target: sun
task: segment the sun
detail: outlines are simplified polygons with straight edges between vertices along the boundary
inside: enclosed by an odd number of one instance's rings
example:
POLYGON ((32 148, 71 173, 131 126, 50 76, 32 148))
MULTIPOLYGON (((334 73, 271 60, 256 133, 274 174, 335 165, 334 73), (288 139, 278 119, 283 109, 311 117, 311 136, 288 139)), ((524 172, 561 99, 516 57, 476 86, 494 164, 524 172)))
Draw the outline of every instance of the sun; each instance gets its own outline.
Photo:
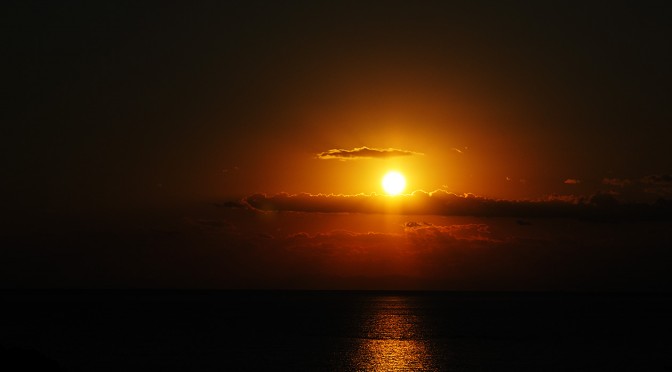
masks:
POLYGON ((406 185, 406 181, 404 177, 401 173, 394 171, 390 171, 383 176, 382 184, 383 188, 387 194, 392 195, 397 195, 401 193, 404 189, 406 185))

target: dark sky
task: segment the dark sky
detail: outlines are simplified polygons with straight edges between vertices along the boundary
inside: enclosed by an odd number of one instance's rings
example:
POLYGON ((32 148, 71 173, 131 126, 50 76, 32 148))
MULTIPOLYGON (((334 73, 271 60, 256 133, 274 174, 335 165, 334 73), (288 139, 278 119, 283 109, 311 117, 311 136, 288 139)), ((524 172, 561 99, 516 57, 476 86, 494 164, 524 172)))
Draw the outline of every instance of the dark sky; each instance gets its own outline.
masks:
MULTIPOLYGON (((269 271, 268 264, 253 260, 259 255, 281 263, 275 274, 292 267, 306 277, 319 276, 325 286, 339 287, 337 277, 362 275, 370 266, 350 265, 347 275, 328 265, 321 274, 296 269, 307 256, 277 253, 293 247, 295 234, 309 233, 298 213, 326 213, 331 219, 307 235, 313 243, 365 247, 376 258, 385 258, 357 233, 405 234, 404 250, 418 246, 415 236, 431 232, 434 240, 424 246, 445 246, 447 238, 481 243, 528 238, 518 230, 540 214, 545 218, 577 219, 588 225, 624 221, 619 252, 629 252, 646 229, 663 235, 646 238, 648 252, 634 260, 632 283, 619 276, 629 269, 623 256, 610 264, 581 252, 570 266, 582 274, 546 278, 547 288, 580 288, 590 271, 576 262, 616 272, 603 287, 644 289, 670 278, 657 271, 656 258, 666 257, 668 201, 672 195, 672 71, 672 6, 637 2, 408 2, 217 2, 175 3, 18 1, 2 5, 3 64, 2 191, 5 197, 3 238, 18 249, 9 253, 19 269, 6 277, 4 285, 42 285, 50 279, 49 266, 64 286, 96 277, 95 285, 203 285, 229 287, 271 286, 272 278, 253 280, 231 268, 235 261, 250 272, 269 271), (456 224, 406 225, 419 219, 395 208, 394 228, 373 219, 354 226, 341 213, 380 215, 381 209, 350 205, 335 197, 326 208, 309 195, 380 193, 380 177, 392 167, 408 176, 407 192, 474 193, 481 204, 457 215, 501 219, 486 223, 491 230, 511 218, 511 235, 486 240, 473 222, 456 224), (563 201, 572 209, 518 209, 518 204, 503 212, 495 200, 536 202, 563 201), (277 250, 229 260, 209 250, 219 244, 230 249, 251 246, 277 250), (301 204, 252 204, 251 194, 307 193, 292 200, 301 204), (377 155, 344 161, 318 157, 327 151, 358 152, 364 146, 377 155), (163 271, 147 279, 145 263, 166 262, 165 272, 185 272, 184 277, 161 280, 163 271), (207 261, 213 275, 191 282, 185 279, 207 261), (80 253, 103 239, 114 254, 80 253), (198 234, 214 223, 221 235, 218 244, 198 234), (183 251, 206 240, 200 258, 183 251), (42 254, 61 250, 78 259, 65 260, 42 254), (157 234, 184 234, 183 245, 157 234), (278 211, 271 232, 264 213, 278 211), (130 248, 117 250, 116 246, 147 248, 145 256, 130 248), (156 248, 170 240, 173 254, 156 248), (475 230, 475 235, 456 237, 454 232, 475 230), (102 271, 80 269, 92 261, 102 271), (262 233, 280 241, 257 241, 262 233), (624 207, 631 203, 648 203, 649 207, 624 207), (126 269, 138 273, 127 277, 118 273, 126 269), (43 274, 21 276, 21 270, 43 274)), ((486 289, 503 274, 514 288, 526 288, 512 276, 519 266, 511 262, 508 270, 493 269, 479 277, 422 277, 412 286, 397 278, 382 286, 486 289)), ((603 226, 570 238, 599 252, 611 248, 603 226)), ((414 215, 449 216, 457 213, 432 204, 415 210, 414 215)), ((561 247, 568 243, 561 223, 542 226, 561 247)), ((375 275, 397 277, 419 275, 417 271, 394 266, 375 275)), ((492 256, 478 254, 464 258, 470 268, 492 256)), ((350 278, 346 287, 375 287, 350 278)), ((527 240, 517 245, 523 257, 532 243, 527 240)), ((541 260, 548 266, 559 253, 554 251, 541 260)))

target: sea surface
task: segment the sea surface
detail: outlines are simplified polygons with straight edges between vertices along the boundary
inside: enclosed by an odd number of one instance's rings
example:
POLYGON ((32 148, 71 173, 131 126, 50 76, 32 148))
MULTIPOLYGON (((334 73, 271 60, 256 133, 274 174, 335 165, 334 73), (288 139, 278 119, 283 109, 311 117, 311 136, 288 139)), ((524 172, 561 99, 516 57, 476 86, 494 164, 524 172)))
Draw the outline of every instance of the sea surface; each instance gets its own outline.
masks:
POLYGON ((87 371, 131 371, 148 370, 179 371, 293 370, 298 371, 672 371, 672 296, 665 294, 587 294, 539 293, 280 291, 1 291, 2 309, 0 344, 3 362, 37 366, 44 370, 87 371))

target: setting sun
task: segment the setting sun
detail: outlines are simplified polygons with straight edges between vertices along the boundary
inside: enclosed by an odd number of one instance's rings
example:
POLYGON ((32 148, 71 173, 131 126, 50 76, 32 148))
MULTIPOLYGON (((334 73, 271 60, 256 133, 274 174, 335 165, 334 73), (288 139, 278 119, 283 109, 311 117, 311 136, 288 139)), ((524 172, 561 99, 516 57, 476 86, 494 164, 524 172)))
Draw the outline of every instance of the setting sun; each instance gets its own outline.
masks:
POLYGON ((406 185, 406 181, 404 176, 400 173, 395 171, 390 171, 383 177, 382 184, 384 191, 390 195, 397 195, 401 193, 404 189, 406 185))

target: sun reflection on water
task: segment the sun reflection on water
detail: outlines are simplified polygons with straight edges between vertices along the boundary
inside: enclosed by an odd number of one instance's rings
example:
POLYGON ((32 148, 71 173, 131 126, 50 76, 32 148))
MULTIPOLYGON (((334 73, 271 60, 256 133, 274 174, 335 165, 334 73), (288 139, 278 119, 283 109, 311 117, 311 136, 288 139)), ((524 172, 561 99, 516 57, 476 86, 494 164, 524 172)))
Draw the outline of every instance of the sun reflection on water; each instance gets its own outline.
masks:
POLYGON ((434 370, 434 364, 421 324, 421 317, 415 313, 412 301, 405 297, 387 296, 373 301, 368 315, 363 319, 362 334, 361 342, 355 355, 351 361, 353 370, 370 371, 403 371, 434 370))

